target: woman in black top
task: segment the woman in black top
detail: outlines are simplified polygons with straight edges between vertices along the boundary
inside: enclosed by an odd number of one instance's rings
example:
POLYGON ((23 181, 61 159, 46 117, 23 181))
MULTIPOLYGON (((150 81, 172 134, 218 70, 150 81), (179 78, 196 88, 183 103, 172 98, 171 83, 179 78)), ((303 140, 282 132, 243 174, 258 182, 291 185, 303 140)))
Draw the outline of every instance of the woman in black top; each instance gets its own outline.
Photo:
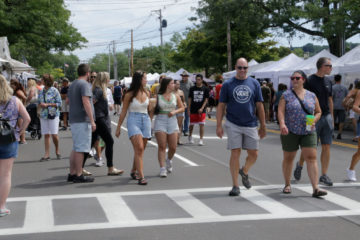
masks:
POLYGON ((111 122, 109 114, 108 106, 107 93, 107 85, 110 79, 109 73, 105 72, 101 72, 97 74, 97 76, 92 87, 93 92, 93 96, 95 115, 96 130, 93 134, 92 139, 92 147, 100 135, 101 139, 102 138, 106 145, 105 150, 105 155, 107 160, 108 174, 109 176, 120 175, 125 171, 116 169, 113 165, 113 146, 114 142, 113 138, 111 134, 111 122))

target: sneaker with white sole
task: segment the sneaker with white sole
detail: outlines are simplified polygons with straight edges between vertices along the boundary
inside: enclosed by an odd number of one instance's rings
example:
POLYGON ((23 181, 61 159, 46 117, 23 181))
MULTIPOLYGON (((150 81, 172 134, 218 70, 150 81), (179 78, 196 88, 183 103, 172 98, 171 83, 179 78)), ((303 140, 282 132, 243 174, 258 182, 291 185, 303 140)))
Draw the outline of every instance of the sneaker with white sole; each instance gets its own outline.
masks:
POLYGON ((172 164, 172 160, 166 159, 166 166, 167 172, 171 173, 173 170, 172 164))
POLYGON ((102 159, 101 157, 99 160, 96 160, 95 166, 100 167, 104 165, 105 164, 103 160, 102 159))
POLYGON ((190 144, 194 144, 194 140, 193 140, 192 136, 188 136, 188 141, 190 144))
POLYGON ((5 208, 6 209, 0 209, 0 217, 3 217, 11 214, 11 211, 10 210, 5 208))
POLYGON ((204 146, 204 143, 202 139, 200 139, 198 145, 200 146, 204 146))
POLYGON ((167 176, 167 171, 165 167, 161 167, 163 168, 160 168, 160 177, 162 178, 166 178, 167 176))
POLYGON ((352 170, 348 169, 346 170, 347 172, 347 177, 349 181, 355 181, 353 182, 357 181, 356 177, 356 173, 355 170, 352 170))

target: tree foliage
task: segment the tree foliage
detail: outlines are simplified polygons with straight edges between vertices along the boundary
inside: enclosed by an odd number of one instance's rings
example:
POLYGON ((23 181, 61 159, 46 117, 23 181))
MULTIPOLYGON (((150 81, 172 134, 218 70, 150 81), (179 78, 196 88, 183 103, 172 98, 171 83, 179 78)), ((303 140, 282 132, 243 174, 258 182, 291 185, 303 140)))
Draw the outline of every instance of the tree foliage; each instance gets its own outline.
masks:
POLYGON ((303 1, 295 0, 269 0, 267 1, 257 0, 252 1, 258 4, 261 8, 267 12, 268 19, 272 27, 276 27, 282 29, 286 33, 293 35, 298 31, 312 36, 316 38, 326 39, 329 45, 330 52, 337 56, 342 55, 340 50, 342 35, 346 39, 350 38, 360 32, 359 23, 360 25, 360 0, 307 0, 303 1))
POLYGON ((69 21, 70 11, 66 9, 63 0, 11 0, 6 1, 0 1, 0 36, 7 36, 10 46, 12 57, 16 59, 21 59, 25 56, 29 64, 36 68, 40 67, 45 61, 49 62, 50 52, 55 51, 74 50, 80 47, 87 41, 69 21))

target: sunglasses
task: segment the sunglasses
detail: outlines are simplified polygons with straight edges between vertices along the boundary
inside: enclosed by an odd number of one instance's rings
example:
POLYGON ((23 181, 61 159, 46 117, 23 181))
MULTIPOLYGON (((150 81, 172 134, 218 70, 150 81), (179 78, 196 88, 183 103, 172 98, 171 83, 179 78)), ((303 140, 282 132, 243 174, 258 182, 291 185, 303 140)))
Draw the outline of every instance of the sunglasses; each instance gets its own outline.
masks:
POLYGON ((298 81, 303 78, 301 77, 290 77, 291 80, 296 80, 298 81))
POLYGON ((92 76, 89 78, 96 78, 96 76, 92 76))
POLYGON ((326 64, 323 66, 327 67, 332 68, 332 65, 330 64, 326 64))
POLYGON ((246 70, 249 68, 246 66, 237 66, 237 69, 242 70, 246 70))

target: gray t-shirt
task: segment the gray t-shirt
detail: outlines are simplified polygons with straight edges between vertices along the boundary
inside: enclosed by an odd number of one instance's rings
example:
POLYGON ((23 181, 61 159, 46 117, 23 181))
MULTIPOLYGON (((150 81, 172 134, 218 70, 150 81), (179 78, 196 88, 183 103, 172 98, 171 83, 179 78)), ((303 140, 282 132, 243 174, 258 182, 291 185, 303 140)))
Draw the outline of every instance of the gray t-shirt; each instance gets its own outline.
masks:
POLYGON ((342 106, 342 102, 345 97, 346 97, 348 93, 348 89, 344 86, 340 84, 334 84, 332 88, 332 94, 333 100, 334 110, 344 110, 344 107, 342 106))
POLYGON ((193 82, 189 80, 185 83, 182 79, 182 81, 180 81, 180 88, 184 93, 185 99, 185 103, 188 104, 188 100, 190 88, 195 85, 193 83, 193 82))
POLYGON ((91 84, 90 84, 84 80, 77 79, 71 84, 68 91, 69 105, 69 122, 72 123, 89 122, 90 124, 90 120, 89 117, 88 117, 83 105, 82 98, 84 96, 88 96, 92 107, 92 113, 94 114, 93 104, 92 97, 91 84))

